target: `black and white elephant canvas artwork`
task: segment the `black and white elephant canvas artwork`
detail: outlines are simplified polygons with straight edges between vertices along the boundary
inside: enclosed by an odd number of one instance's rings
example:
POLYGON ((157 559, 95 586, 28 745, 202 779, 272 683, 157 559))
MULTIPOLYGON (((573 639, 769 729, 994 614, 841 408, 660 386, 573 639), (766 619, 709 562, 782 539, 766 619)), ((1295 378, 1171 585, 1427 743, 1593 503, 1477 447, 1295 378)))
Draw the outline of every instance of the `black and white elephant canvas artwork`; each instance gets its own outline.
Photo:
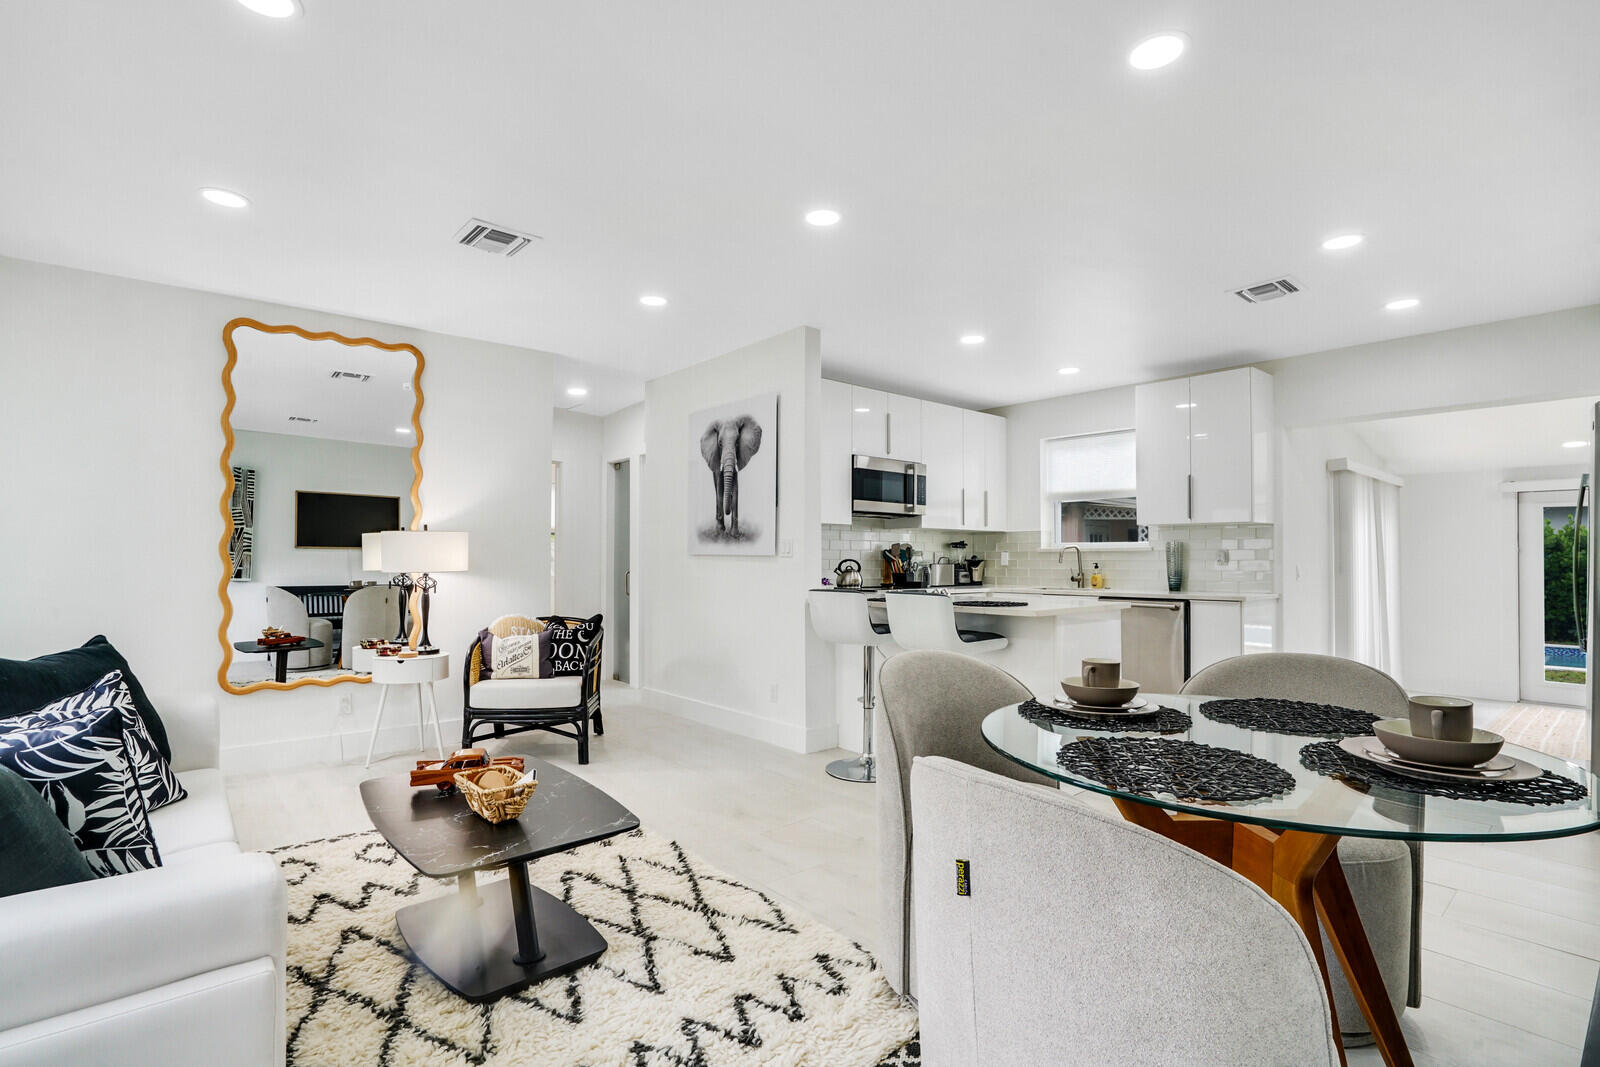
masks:
POLYGON ((777 464, 777 393, 697 411, 690 418, 691 452, 688 491, 689 550, 695 555, 774 555, 776 548, 777 464))

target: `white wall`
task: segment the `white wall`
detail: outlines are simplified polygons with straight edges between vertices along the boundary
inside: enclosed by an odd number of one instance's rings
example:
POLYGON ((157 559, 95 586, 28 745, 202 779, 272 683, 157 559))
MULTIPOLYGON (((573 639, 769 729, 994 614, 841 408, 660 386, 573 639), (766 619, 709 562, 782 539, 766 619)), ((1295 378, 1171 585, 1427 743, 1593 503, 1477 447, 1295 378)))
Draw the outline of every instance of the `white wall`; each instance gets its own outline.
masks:
POLYGON ((643 676, 642 611, 645 579, 643 571, 641 546, 645 535, 642 525, 646 471, 645 440, 645 404, 641 402, 607 415, 603 421, 601 452, 602 533, 601 540, 601 593, 608 618, 618 618, 620 597, 627 595, 631 605, 629 631, 627 677, 636 688, 643 676), (628 568, 632 575, 626 594, 618 584, 610 562, 615 487, 611 465, 623 461, 628 462, 630 532, 628 568))
POLYGON ((257 470, 256 518, 253 543, 253 582, 277 586, 345 584, 354 579, 376 580, 378 576, 361 571, 361 550, 295 548, 296 491, 350 493, 400 497, 400 528, 409 528, 413 512, 410 495, 414 477, 410 446, 396 447, 253 431, 237 430, 231 463, 257 470))
POLYGON ((832 657, 827 655, 826 669, 799 650, 817 651, 807 620, 804 594, 820 574, 820 496, 816 423, 820 396, 820 336, 815 329, 802 327, 646 383, 645 450, 650 460, 642 513, 633 524, 644 564, 638 605, 642 619, 644 685, 675 713, 801 752, 832 746, 836 733, 831 697, 832 657), (778 556, 720 557, 689 556, 686 536, 688 480, 705 481, 691 435, 690 414, 703 408, 773 391, 779 393, 779 430, 774 442, 779 451, 778 556))
POLYGON ((1402 683, 1409 689, 1515 702, 1519 689, 1517 496, 1501 491, 1501 471, 1407 475, 1400 499, 1400 598, 1402 683))
POLYGON ((605 610, 602 593, 604 488, 602 451, 604 423, 597 417, 559 410, 554 413, 552 431, 552 457, 560 466, 555 591, 551 611, 586 618, 605 610))
POLYGON ((1008 468, 1007 531, 1040 531, 1042 526, 1040 502, 1040 441, 1045 438, 1132 429, 1134 425, 1134 389, 1128 386, 1058 397, 994 409, 991 413, 1007 418, 1008 468))
MULTIPOLYGON (((236 315, 415 344, 424 354, 422 518, 435 529, 471 532, 471 571, 441 576, 432 614, 433 639, 457 658, 485 621, 505 612, 540 608, 548 602, 548 565, 535 532, 547 528, 552 358, 549 354, 239 298, 0 258, 0 539, 0 585, 7 597, 0 619, 0 655, 25 658, 68 647, 102 631, 124 652, 151 692, 202 691, 222 702, 225 763, 238 769, 320 761, 356 754, 376 708, 377 687, 355 684, 229 697, 217 687, 221 518, 222 328, 236 315), (353 715, 337 715, 344 696, 352 697, 353 715), (497 455, 517 457, 515 464, 490 462, 497 455)), ((437 689, 443 716, 459 717, 461 691, 455 676, 437 689)))

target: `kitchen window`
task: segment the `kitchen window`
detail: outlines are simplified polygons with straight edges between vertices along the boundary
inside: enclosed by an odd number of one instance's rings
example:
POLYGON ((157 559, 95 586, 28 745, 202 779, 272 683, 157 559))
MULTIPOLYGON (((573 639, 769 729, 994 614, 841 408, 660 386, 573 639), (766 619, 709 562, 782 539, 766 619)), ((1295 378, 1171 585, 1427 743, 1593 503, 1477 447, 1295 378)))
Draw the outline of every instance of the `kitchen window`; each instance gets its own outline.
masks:
POLYGON ((1141 549, 1148 549, 1148 528, 1137 524, 1135 431, 1119 431, 1043 439, 1041 445, 1042 544, 1047 548, 1073 544, 1141 549))

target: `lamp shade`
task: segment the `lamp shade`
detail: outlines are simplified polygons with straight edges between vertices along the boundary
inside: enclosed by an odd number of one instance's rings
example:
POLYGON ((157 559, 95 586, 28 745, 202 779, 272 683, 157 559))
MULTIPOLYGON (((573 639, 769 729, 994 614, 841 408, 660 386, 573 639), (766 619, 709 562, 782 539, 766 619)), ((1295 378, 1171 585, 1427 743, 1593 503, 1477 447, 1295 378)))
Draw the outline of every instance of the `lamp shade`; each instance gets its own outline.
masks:
MULTIPOLYGON (((468 570, 468 536, 467 532, 428 531, 407 531, 383 531, 376 535, 379 540, 377 557, 383 571, 393 573, 438 573, 468 570)), ((366 543, 363 537, 363 561, 367 559, 366 543)))
POLYGON ((370 572, 385 572, 382 560, 382 532, 368 532, 362 534, 362 570, 370 572))

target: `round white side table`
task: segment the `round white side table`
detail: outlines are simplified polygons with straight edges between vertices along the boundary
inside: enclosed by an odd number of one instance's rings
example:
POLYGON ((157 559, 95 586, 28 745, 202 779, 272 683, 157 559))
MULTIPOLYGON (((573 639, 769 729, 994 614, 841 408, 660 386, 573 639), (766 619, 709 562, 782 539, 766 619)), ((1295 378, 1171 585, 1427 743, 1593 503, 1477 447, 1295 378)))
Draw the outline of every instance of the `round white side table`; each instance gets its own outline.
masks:
POLYGON ((434 684, 449 677, 449 653, 440 653, 406 659, 372 656, 370 664, 372 683, 383 687, 367 753, 366 765, 370 766, 390 688, 397 686, 414 686, 417 692, 418 714, 418 749, 425 748, 425 726, 430 710, 439 759, 445 758, 439 722, 434 684))

